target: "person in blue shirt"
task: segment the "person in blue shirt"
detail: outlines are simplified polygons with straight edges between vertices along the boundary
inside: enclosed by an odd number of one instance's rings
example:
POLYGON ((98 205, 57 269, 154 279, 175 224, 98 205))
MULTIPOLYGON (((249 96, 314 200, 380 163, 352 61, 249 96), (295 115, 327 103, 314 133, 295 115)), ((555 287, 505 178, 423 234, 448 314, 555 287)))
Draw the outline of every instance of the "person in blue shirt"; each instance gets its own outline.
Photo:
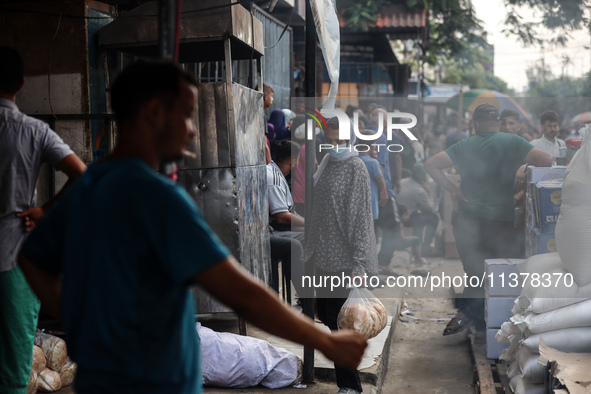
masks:
POLYGON ((93 393, 198 393, 202 392, 199 368, 199 343, 195 328, 194 303, 189 286, 198 285, 249 321, 272 334, 318 349, 345 368, 355 371, 367 343, 360 335, 350 332, 326 333, 316 328, 311 321, 292 311, 242 269, 206 224, 199 210, 184 189, 154 171, 160 163, 178 159, 196 133, 193 116, 197 101, 197 82, 179 67, 171 63, 137 62, 122 71, 112 87, 112 103, 118 125, 118 142, 112 154, 102 162, 94 164, 68 191, 53 210, 41 220, 21 249, 19 262, 25 277, 47 311, 62 319, 70 356, 78 365, 75 389, 78 394, 93 393))
MULTIPOLYGON (((370 176, 372 208, 372 215, 374 222, 374 232, 376 229, 376 222, 379 216, 379 208, 385 206, 389 200, 383 174, 379 163, 377 160, 377 153, 373 144, 369 143, 368 145, 369 149, 367 152, 360 151, 359 157, 364 163, 370 176)), ((362 131, 361 134, 366 135, 372 135, 375 133, 371 130, 367 129, 362 131)))
POLYGON ((383 133, 375 142, 377 154, 377 160, 381 166, 389 200, 380 210, 377 225, 381 228, 382 232, 381 246, 378 256, 378 262, 381 272, 387 274, 393 273, 390 264, 393 258, 396 247, 399 241, 401 228, 400 223, 395 196, 401 189, 401 180, 402 160, 400 154, 396 152, 389 152, 386 146, 396 144, 401 145, 400 139, 393 132, 392 140, 388 141, 386 136, 387 116, 386 110, 382 108, 377 108, 372 112, 371 117, 373 125, 369 129, 374 131, 378 131, 379 113, 383 113, 382 124, 383 133), (393 174, 390 169, 394 169, 393 174))

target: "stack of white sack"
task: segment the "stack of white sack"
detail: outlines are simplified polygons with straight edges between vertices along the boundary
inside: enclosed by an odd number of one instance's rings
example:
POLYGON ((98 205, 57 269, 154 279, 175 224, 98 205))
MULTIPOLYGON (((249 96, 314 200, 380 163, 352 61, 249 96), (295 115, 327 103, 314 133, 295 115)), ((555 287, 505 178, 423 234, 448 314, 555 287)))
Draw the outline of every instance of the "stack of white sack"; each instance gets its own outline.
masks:
POLYGON ((512 320, 504 324, 495 337, 499 342, 510 343, 510 347, 503 351, 500 358, 510 362, 509 374, 513 391, 517 394, 544 393, 544 366, 538 364, 540 338, 544 339, 548 346, 563 352, 584 353, 591 352, 591 265, 588 261, 591 257, 591 192, 591 133, 587 133, 581 149, 577 152, 566 172, 563 184, 561 210, 556 229, 556 241, 558 253, 551 253, 533 256, 517 266, 521 274, 528 275, 519 298, 515 302, 512 320))
POLYGON ((216 332, 196 322, 196 329, 200 339, 201 355, 201 371, 204 385, 222 387, 243 388, 261 385, 267 388, 273 389, 300 384, 302 378, 303 364, 300 358, 287 350, 273 346, 269 342, 255 338, 228 333, 216 332))
POLYGON ((528 274, 528 279, 523 288, 520 297, 516 299, 513 311, 514 315, 509 322, 504 323, 496 336, 497 342, 510 343, 510 347, 502 352, 500 358, 510 363, 508 374, 514 394, 535 394, 544 392, 544 366, 538 364, 540 338, 544 338, 548 346, 564 352, 591 352, 591 285, 578 286, 562 263, 557 252, 533 256, 517 266, 521 274, 528 274))
MULTIPOLYGON (((510 362, 509 375, 513 391, 517 394, 544 393, 544 366, 538 364, 540 339, 543 338, 548 346, 563 352, 584 353, 591 352, 591 265, 588 261, 591 257, 591 160, 591 132, 586 132, 581 148, 574 156, 565 174, 562 190, 561 210, 555 232, 557 252, 533 256, 517 266, 521 274, 530 274, 524 284, 520 297, 516 300, 511 321, 504 324, 496 335, 497 341, 511 344, 509 348, 503 351, 500 358, 510 362)), ((586 131, 591 131, 591 125, 586 125, 586 131)))

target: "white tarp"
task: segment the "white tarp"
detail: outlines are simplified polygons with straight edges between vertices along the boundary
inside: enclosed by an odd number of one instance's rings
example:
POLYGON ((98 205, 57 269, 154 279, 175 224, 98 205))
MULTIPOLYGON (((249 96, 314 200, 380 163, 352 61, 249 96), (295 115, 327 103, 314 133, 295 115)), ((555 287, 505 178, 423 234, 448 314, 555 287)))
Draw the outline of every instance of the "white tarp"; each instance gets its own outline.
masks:
POLYGON ((201 369, 203 384, 220 387, 245 388, 260 385, 272 389, 290 386, 299 383, 301 379, 301 362, 296 355, 284 349, 273 346, 268 342, 255 338, 222 332, 216 332, 196 322, 196 329, 200 338, 201 354, 201 369))
POLYGON ((324 109, 334 109, 337 95, 340 69, 340 28, 336 8, 335 0, 310 0, 311 9, 313 14, 317 34, 331 84, 327 98, 323 106, 324 109))

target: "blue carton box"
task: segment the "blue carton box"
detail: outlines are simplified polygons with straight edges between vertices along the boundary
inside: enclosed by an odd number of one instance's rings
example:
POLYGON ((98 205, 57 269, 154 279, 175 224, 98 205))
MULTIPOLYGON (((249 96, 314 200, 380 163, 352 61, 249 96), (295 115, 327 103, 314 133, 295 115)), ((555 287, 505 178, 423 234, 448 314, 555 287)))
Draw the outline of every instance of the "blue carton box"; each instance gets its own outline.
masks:
POLYGON ((534 204, 536 215, 536 224, 540 229, 542 234, 553 233, 560 213, 560 208, 562 200, 562 180, 538 181, 535 186, 535 200, 534 204))
POLYGON ((557 251, 556 249, 555 236, 553 230, 551 233, 547 234, 542 233, 540 229, 536 227, 528 227, 526 231, 526 257, 530 257, 534 255, 548 253, 557 251))
POLYGON ((553 180, 558 179, 562 180, 567 167, 563 166, 547 167, 543 167, 527 166, 527 194, 531 197, 533 197, 535 193, 535 184, 541 181, 553 180))

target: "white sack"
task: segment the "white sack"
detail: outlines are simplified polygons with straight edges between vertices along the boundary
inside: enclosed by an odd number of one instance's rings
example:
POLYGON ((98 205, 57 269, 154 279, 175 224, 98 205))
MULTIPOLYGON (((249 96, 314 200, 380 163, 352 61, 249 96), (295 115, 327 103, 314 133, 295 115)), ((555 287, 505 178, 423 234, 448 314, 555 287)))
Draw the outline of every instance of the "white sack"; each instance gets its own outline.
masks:
POLYGON ((544 384, 534 384, 522 378, 522 377, 518 375, 510 380, 510 387, 514 394, 544 394, 545 392, 544 388, 544 384))
POLYGON ((519 307, 525 312, 543 313, 583 301, 591 298, 591 284, 579 287, 573 279, 572 284, 569 277, 565 276, 569 273, 564 269, 557 269, 548 272, 551 279, 551 286, 547 287, 540 285, 535 286, 530 280, 525 284, 518 299, 519 307), (559 279, 555 274, 560 274, 563 276, 559 279))
POLYGON ((501 326, 501 327, 495 336, 495 339, 500 343, 511 343, 511 337, 516 335, 520 335, 521 333, 520 329, 511 321, 505 321, 501 326))
POLYGON ((536 384, 544 382, 544 377, 545 367, 539 364, 538 363, 539 354, 534 354, 527 349, 526 347, 522 347, 516 354, 516 363, 518 364, 520 372, 522 378, 532 383, 536 383, 536 384))
POLYGON ((310 3, 319 42, 325 63, 328 75, 331 82, 327 98, 323 106, 324 109, 334 109, 335 105, 338 88, 340 69, 340 26, 337 14, 335 0, 311 0, 310 3))
POLYGON ((535 334, 567 328, 582 327, 591 327, 591 299, 540 314, 532 313, 526 316, 522 317, 517 321, 515 321, 515 325, 523 331, 527 329, 531 333, 535 334))
MULTIPOLYGON (((580 287, 591 283, 591 265, 588 260, 591 255, 591 139, 591 133, 586 133, 580 148, 570 163, 565 174, 562 190, 562 202, 558 221, 555 232, 557 250, 566 269, 573 274, 575 280, 580 287)), ((589 130, 591 124, 584 127, 589 130)))
POLYGON ((298 359, 296 355, 284 349, 275 347, 266 341, 255 338, 228 333, 216 332, 197 323, 196 329, 200 338, 201 354, 201 370, 204 385, 223 387, 243 388, 256 386, 260 384, 271 389, 290 386, 299 382, 298 369, 298 359))
POLYGON ((534 255, 525 260, 521 262, 516 264, 516 266, 520 273, 543 273, 547 272, 564 267, 557 252, 547 253, 534 255))
POLYGON ((545 332, 540 334, 536 334, 522 340, 522 344, 528 348, 533 353, 539 353, 539 344, 540 338, 543 338, 548 346, 562 352, 582 353, 591 352, 591 327, 568 328, 554 331, 545 332))

